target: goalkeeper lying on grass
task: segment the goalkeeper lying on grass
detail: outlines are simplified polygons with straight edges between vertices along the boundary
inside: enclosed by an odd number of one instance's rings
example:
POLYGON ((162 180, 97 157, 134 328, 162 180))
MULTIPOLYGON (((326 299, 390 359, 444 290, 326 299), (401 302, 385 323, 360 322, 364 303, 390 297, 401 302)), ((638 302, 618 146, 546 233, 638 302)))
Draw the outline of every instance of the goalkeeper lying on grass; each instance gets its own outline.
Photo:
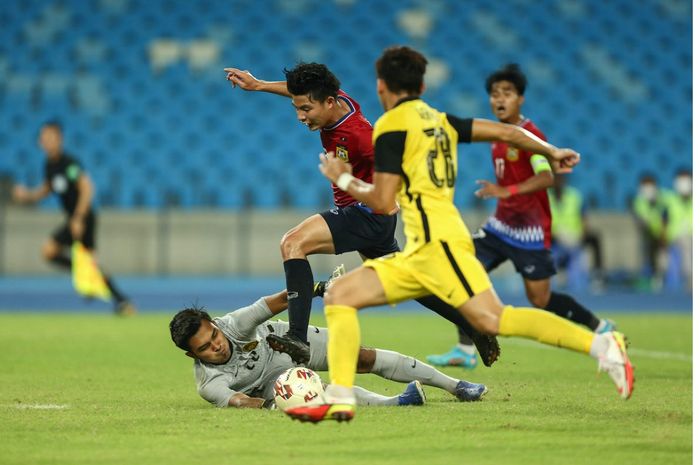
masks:
MULTIPOLYGON (((287 309, 287 293, 285 289, 273 295, 263 297, 251 305, 234 311, 221 317, 213 318, 203 309, 190 308, 177 312, 170 324, 171 336, 175 344, 195 360, 194 369, 198 393, 206 400, 219 407, 259 408, 273 405, 275 379, 284 371, 296 365, 287 354, 273 351, 266 343, 266 336, 271 333, 286 334, 289 323, 278 321, 263 324, 273 316, 287 309)), ((372 373, 397 382, 410 382, 403 394, 392 397, 386 397, 359 387, 354 388, 359 405, 422 405, 425 400, 421 384, 442 388, 454 395, 461 401, 477 401, 487 392, 486 386, 452 378, 414 358, 388 350, 361 348, 357 366, 357 373, 372 373)), ((311 344, 311 357, 307 367, 316 371, 327 371, 327 329, 309 326, 308 337, 311 344)), ((316 295, 323 295, 325 283, 321 282, 316 295)))

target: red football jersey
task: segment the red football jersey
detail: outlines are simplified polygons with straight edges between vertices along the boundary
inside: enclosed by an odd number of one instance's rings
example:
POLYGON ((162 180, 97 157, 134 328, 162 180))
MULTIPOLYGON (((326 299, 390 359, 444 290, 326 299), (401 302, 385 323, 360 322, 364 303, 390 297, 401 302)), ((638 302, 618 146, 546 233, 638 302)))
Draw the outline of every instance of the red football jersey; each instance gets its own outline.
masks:
MULTIPOLYGON (((504 199, 499 199, 495 214, 489 218, 483 228, 496 235, 506 242, 519 248, 532 249, 550 248, 551 244, 551 213, 546 189, 528 194, 520 194, 504 199)), ((510 147, 505 143, 499 142, 492 144, 492 157, 498 185, 507 186, 520 183, 533 176, 534 172, 530 162, 533 153, 510 147)), ((526 119, 518 125, 546 141, 546 136, 528 119, 526 119)))
MULTIPOLYGON (((335 152, 336 156, 352 165, 352 175, 368 183, 372 183, 374 167, 374 150, 372 142, 372 125, 363 115, 359 104, 353 99, 341 90, 338 97, 348 105, 351 111, 334 124, 321 130, 321 142, 326 152, 335 152)), ((351 195, 332 184, 335 205, 342 207, 358 203, 351 195)))

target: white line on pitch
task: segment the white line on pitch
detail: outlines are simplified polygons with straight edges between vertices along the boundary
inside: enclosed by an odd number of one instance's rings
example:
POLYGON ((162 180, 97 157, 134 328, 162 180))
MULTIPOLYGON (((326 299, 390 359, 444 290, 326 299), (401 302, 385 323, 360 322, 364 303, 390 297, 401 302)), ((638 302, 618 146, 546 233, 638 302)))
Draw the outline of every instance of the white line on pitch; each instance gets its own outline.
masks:
POLYGON ((61 410, 69 408, 69 405, 63 404, 23 404, 15 404, 7 407, 13 407, 17 409, 22 409, 43 410, 61 410))

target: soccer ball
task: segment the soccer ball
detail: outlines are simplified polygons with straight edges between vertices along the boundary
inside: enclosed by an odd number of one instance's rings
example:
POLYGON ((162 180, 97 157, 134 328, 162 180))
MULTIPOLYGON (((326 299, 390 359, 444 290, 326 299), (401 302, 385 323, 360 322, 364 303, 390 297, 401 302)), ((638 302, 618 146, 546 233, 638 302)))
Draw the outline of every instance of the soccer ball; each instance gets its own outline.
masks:
POLYGON ((321 396, 324 390, 322 382, 318 374, 308 368, 296 367, 287 370, 278 377, 274 386, 274 399, 278 409, 282 410, 303 405, 313 405, 321 401, 321 396))

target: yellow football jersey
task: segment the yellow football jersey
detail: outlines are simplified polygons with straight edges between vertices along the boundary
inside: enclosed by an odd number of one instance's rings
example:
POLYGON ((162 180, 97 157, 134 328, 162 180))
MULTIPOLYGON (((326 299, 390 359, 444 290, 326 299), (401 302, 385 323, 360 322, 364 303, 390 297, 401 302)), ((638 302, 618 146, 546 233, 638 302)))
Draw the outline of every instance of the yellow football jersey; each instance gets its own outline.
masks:
POLYGON ((433 241, 469 241, 469 247, 473 250, 470 234, 453 202, 458 162, 457 157, 458 132, 448 121, 446 113, 437 111, 418 98, 409 98, 401 101, 392 109, 386 112, 374 125, 373 142, 375 146, 375 171, 399 174, 403 181, 398 196, 406 239, 405 253, 409 253, 424 244, 433 241))

